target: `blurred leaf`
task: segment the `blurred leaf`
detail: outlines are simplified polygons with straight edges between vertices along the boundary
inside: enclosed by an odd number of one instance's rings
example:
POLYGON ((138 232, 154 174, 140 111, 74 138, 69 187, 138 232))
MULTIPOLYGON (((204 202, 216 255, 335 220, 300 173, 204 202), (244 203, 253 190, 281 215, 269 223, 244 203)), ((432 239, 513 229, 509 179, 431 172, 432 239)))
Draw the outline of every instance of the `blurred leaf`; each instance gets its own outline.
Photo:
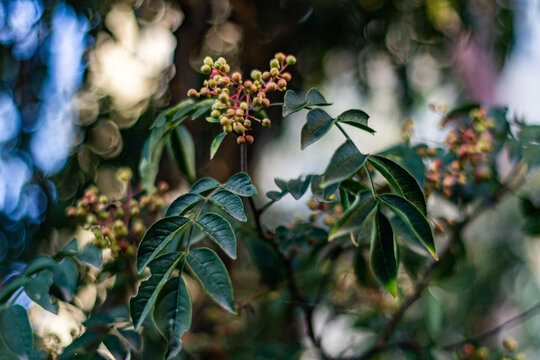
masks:
POLYGON ((301 176, 296 179, 289 180, 287 183, 287 189, 290 194, 297 200, 301 198, 305 193, 309 187, 310 182, 311 178, 311 175, 309 175, 304 178, 301 176))
POLYGON ((204 199, 204 197, 197 193, 185 193, 174 200, 169 206, 166 212, 165 217, 182 215, 184 212, 190 209, 204 199))
POLYGON ((226 189, 240 196, 247 197, 257 195, 257 190, 252 184, 250 177, 245 173, 241 172, 234 175, 224 184, 222 186, 226 189))
POLYGON ((369 191, 369 188, 365 185, 358 181, 351 179, 344 179, 339 185, 340 188, 342 188, 351 194, 356 196, 359 193, 365 191, 369 191))
POLYGON ((321 184, 324 177, 317 175, 313 175, 311 182, 311 191, 314 197, 317 201, 324 202, 328 202, 332 201, 331 197, 335 194, 339 186, 337 183, 326 187, 322 187, 321 184))
POLYGON ((99 347, 106 335, 98 332, 88 330, 77 338, 63 350, 62 354, 58 356, 58 360, 86 359, 105 359, 96 353, 98 347, 99 347))
POLYGON ((368 156, 360 153, 355 144, 350 140, 348 140, 340 146, 333 155, 327 168, 323 176, 323 182, 321 185, 325 187, 342 181, 348 178, 358 172, 364 164, 368 156))
POLYGON ((194 183, 189 191, 191 193, 193 193, 200 194, 213 189, 214 189, 221 185, 218 181, 212 178, 201 178, 194 183))
POLYGON ((25 276, 15 276, 9 279, 6 284, 2 284, 2 288, 0 290, 0 304, 7 302, 14 292, 31 282, 32 278, 25 276))
POLYGON ((15 356, 15 360, 30 360, 33 352, 33 335, 32 330, 25 308, 19 305, 11 306, 0 308, 0 337, 3 341, 5 345, 9 350, 15 356))
POLYGON ((33 301, 39 305, 44 309, 56 315, 58 314, 58 305, 52 301, 49 291, 51 286, 53 282, 53 273, 50 271, 43 271, 34 277, 30 283, 26 284, 24 289, 29 298, 33 301))
POLYGON ((329 241, 339 237, 361 229, 376 207, 377 202, 370 192, 367 191, 360 194, 352 205, 343 214, 332 228, 329 235, 329 241))
POLYGON ((443 305, 440 300, 435 297, 429 289, 427 290, 425 298, 427 311, 426 312, 426 317, 427 329, 430 336, 434 340, 438 339, 442 329, 443 322, 444 310, 443 305))
POLYGON ((226 136, 229 133, 225 132, 222 132, 216 136, 212 142, 210 150, 210 159, 213 159, 223 140, 226 136))
POLYGON ((277 201, 287 194, 287 192, 272 191, 268 191, 266 194, 267 197, 271 200, 277 201))
POLYGON ((301 148, 302 150, 311 144, 315 142, 324 136, 330 129, 336 120, 331 117, 327 112, 321 109, 317 108, 309 111, 307 115, 307 122, 303 127, 301 131, 301 148))
POLYGON ((128 350, 125 345, 122 341, 117 335, 109 334, 104 338, 103 343, 113 356, 115 360, 125 360, 128 353, 128 350))
POLYGON ((207 294, 211 296, 215 301, 225 309, 234 314, 236 313, 235 309, 232 286, 226 267, 216 253, 210 249, 206 248, 198 248, 190 251, 187 257, 187 263, 194 275, 198 278, 207 294))
POLYGON ((301 110, 307 106, 307 104, 300 100, 300 99, 297 95, 293 90, 287 90, 284 97, 284 103, 282 112, 282 116, 285 117, 293 113, 301 110))
POLYGON ((37 257, 33 259, 31 263, 25 268, 24 273, 25 274, 27 275, 31 275, 45 269, 51 270, 55 267, 57 263, 53 258, 46 256, 37 256, 37 257))
POLYGON ((447 121, 452 118, 458 116, 467 115, 473 110, 477 109, 481 107, 481 105, 477 103, 470 103, 468 104, 464 104, 460 106, 454 108, 448 112, 445 116, 445 120, 443 121, 447 121))
POLYGON ((100 269, 102 265, 102 249, 90 243, 84 250, 84 251, 78 254, 77 257, 80 261, 93 266, 98 269, 100 269))
POLYGON ((213 99, 205 99, 205 100, 198 102, 194 108, 193 107, 194 112, 191 117, 193 121, 194 120, 198 119, 208 114, 215 100, 213 99))
POLYGON ((213 241, 221 247, 227 255, 233 259, 236 259, 236 238, 233 230, 229 222, 221 216, 215 213, 209 212, 196 219, 195 224, 199 226, 209 237, 213 241))
POLYGON ((169 155, 176 165, 179 171, 185 176, 191 184, 196 180, 196 168, 195 147, 193 139, 188 129, 184 126, 180 126, 173 130, 167 138, 167 148, 169 155))
POLYGON ((59 288, 65 301, 71 301, 72 298, 77 286, 78 274, 77 267, 74 261, 68 258, 65 258, 59 263, 55 266, 53 270, 54 276, 54 285, 59 288))
POLYGON ((328 103, 324 97, 319 91, 319 90, 315 88, 311 88, 307 93, 305 97, 305 102, 310 106, 325 106, 332 105, 332 103, 328 103))
POLYGON ((355 276, 359 285, 370 288, 374 288, 379 287, 372 275, 369 265, 368 261, 365 259, 362 247, 359 247, 354 249, 353 269, 355 274, 355 276))
POLYGON ((385 288, 393 297, 397 297, 397 278, 398 264, 396 260, 395 245, 394 234, 390 223, 384 214, 378 209, 373 223, 371 248, 370 253, 370 265, 373 272, 377 279, 382 283, 385 288))
POLYGON ((336 120, 341 123, 347 124, 370 133, 372 134, 376 131, 368 126, 368 122, 369 116, 368 114, 361 110, 352 109, 344 112, 338 116, 336 120))
POLYGON ((378 197, 381 201, 391 209, 408 227, 415 235, 429 253, 437 260, 438 260, 435 248, 433 234, 430 226, 425 216, 420 211, 420 210, 405 198, 392 194, 383 194, 378 197))
POLYGON ((247 221, 242 201, 238 196, 233 193, 229 191, 224 189, 220 189, 211 196, 208 200, 219 208, 227 213, 236 219, 243 222, 247 221))
POLYGON ((245 243, 250 253, 252 261, 257 268, 259 272, 262 282, 274 289, 283 280, 285 275, 282 266, 282 264, 272 247, 268 244, 256 238, 244 237, 245 243))
POLYGON ((384 176, 398 194, 405 197, 410 201, 425 215, 427 214, 426 201, 423 193, 415 178, 406 170, 396 163, 384 157, 373 155, 369 155, 368 162, 384 176))
POLYGON ((170 114, 171 110, 176 110, 172 116, 171 119, 174 123, 175 122, 181 119, 185 119, 190 112, 192 112, 197 104, 192 99, 183 100, 180 104, 168 111, 168 114, 170 114))
POLYGON ((150 262, 149 266, 151 273, 151 277, 140 284, 136 295, 130 299, 130 310, 131 316, 135 329, 139 329, 147 315, 153 307, 159 293, 174 269, 182 257, 182 254, 178 253, 168 253, 158 257, 151 262, 150 262))
POLYGON ((139 245, 137 256, 137 270, 139 275, 151 261, 158 256, 158 255, 175 236, 191 223, 189 218, 177 216, 171 216, 162 219, 154 223, 145 234, 139 245))
POLYGON ((179 276, 168 280, 159 294, 156 302, 156 306, 154 312, 154 317, 157 327, 169 342, 169 349, 167 355, 167 359, 173 358, 179 354, 182 346, 181 337, 183 333, 189 330, 192 318, 192 308, 191 299, 184 282, 181 276, 179 276))

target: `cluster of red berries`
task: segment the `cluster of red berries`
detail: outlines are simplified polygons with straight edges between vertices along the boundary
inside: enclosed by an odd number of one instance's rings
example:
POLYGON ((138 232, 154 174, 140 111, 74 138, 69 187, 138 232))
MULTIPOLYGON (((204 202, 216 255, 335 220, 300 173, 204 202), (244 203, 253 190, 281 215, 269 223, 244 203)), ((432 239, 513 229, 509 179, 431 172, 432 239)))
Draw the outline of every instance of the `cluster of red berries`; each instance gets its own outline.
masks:
POLYGON ((67 208, 68 216, 75 218, 80 225, 94 234, 94 245, 103 248, 110 248, 114 257, 120 254, 131 256, 135 254, 135 247, 146 231, 147 227, 143 220, 143 215, 157 214, 164 206, 169 188, 168 183, 162 182, 152 192, 151 196, 141 195, 138 200, 133 197, 133 193, 130 184, 133 172, 128 168, 120 168, 117 173, 117 178, 126 188, 126 194, 121 200, 111 200, 105 195, 99 193, 99 189, 93 185, 86 189, 81 199, 77 201, 76 205, 67 208))
POLYGON ((426 175, 426 190, 441 189, 446 197, 452 196, 454 185, 465 185, 470 178, 477 183, 487 180, 491 176, 490 165, 492 158, 492 149, 494 121, 489 117, 485 108, 479 108, 470 112, 469 117, 445 117, 440 126, 445 127, 452 123, 456 127, 449 131, 445 141, 445 144, 450 152, 455 155, 456 159, 446 165, 441 158, 433 158, 436 153, 436 149, 426 148, 418 148, 419 155, 432 158, 431 164, 426 175))
POLYGON ((224 132, 229 133, 234 132, 238 135, 237 140, 238 144, 253 143, 253 136, 245 134, 251 130, 252 121, 258 122, 265 127, 270 127, 271 121, 267 118, 259 119, 253 115, 257 110, 269 107, 271 102, 267 97, 267 93, 276 91, 285 91, 288 83, 291 79, 291 74, 284 71, 288 66, 296 63, 296 57, 278 52, 270 62, 270 71, 252 70, 250 79, 244 80, 240 72, 234 72, 229 75, 230 67, 224 58, 220 57, 215 62, 209 57, 205 58, 201 70, 204 74, 209 74, 209 79, 204 81, 203 87, 198 91, 192 88, 188 92, 188 97, 216 97, 210 116, 207 120, 211 122, 220 123, 224 132))

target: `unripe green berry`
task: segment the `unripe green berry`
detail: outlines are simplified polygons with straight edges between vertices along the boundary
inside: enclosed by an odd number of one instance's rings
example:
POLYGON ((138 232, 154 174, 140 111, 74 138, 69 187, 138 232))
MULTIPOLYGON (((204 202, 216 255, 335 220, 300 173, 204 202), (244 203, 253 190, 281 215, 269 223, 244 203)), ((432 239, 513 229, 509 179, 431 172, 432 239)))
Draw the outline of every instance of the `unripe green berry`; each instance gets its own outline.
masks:
POLYGON ((289 55, 288 57, 287 55, 286 61, 287 65, 294 65, 296 63, 296 59, 293 55, 289 55))
POLYGON ((244 120, 243 124, 245 128, 250 128, 251 126, 251 121, 247 119, 245 120, 244 120))
POLYGON ((232 132, 233 129, 231 125, 230 124, 226 124, 228 125, 223 126, 223 131, 228 133, 232 132))
POLYGON ((286 72, 285 72, 281 74, 281 78, 282 78, 287 81, 290 81, 292 77, 290 73, 286 72))
POLYGON ((223 93, 219 95, 219 99, 222 103, 226 103, 229 99, 229 95, 225 93, 223 93))
POLYGON ((267 98, 263 99, 262 100, 262 104, 264 107, 268 107, 270 106, 270 102, 269 99, 265 99, 267 98))
POLYGON ((221 113, 219 110, 213 110, 210 115, 212 117, 216 118, 220 117, 221 113))
POLYGON ((215 88, 217 85, 217 83, 215 79, 212 79, 208 81, 208 87, 211 88, 215 88))
POLYGON ((280 79, 277 84, 277 86, 281 89, 282 89, 286 88, 287 84, 287 81, 283 80, 285 79, 280 79))
POLYGON ((251 73, 251 78, 255 80, 261 80, 262 78, 262 73, 258 70, 253 70, 251 73))
POLYGON ((242 109, 238 108, 235 113, 236 115, 241 117, 242 116, 244 115, 244 111, 242 109))
POLYGON ((233 128, 236 133, 241 134, 244 132, 244 128, 243 125, 238 122, 235 122, 233 126, 233 128))
POLYGON ((275 82, 271 81, 272 82, 268 82, 266 88, 269 91, 275 91, 277 88, 277 86, 275 82))
POLYGON ((246 102, 242 102, 241 104, 240 102, 240 108, 245 111, 248 109, 248 106, 246 102))
POLYGON ((262 78, 264 81, 268 81, 271 77, 271 76, 270 72, 266 71, 262 74, 262 78))
POLYGON ((226 115, 229 117, 231 117, 235 115, 235 110, 231 108, 227 109, 226 115))
POLYGON ((271 122, 270 119, 266 118, 265 117, 262 121, 262 126, 268 128, 271 126, 271 122))
POLYGON ((223 70, 225 73, 229 73, 230 71, 230 66, 227 64, 225 64, 223 68, 223 70))
POLYGON ((200 69, 202 73, 206 74, 210 74, 211 70, 212 70, 211 66, 204 64, 206 65, 202 65, 200 69))
POLYGON ((217 101, 215 101, 212 106, 212 110, 220 110, 222 106, 221 102, 217 101))
POLYGON ((237 143, 240 145, 245 143, 246 142, 246 138, 245 140, 244 136, 238 136, 237 139, 237 143))
POLYGON ((280 65, 279 61, 275 58, 270 61, 270 67, 273 68, 279 69, 280 65))
POLYGON ((196 90, 194 89, 190 89, 187 94, 187 96, 193 98, 191 97, 196 97, 198 94, 196 90))
POLYGON ((241 74, 238 72, 234 72, 231 76, 232 80, 239 83, 240 81, 241 83, 242 78, 241 74))
POLYGON ((279 52, 275 54, 275 58, 281 63, 283 63, 286 59, 286 55, 284 53, 280 52, 279 52))
POLYGON ((213 66, 213 61, 211 57, 207 56, 206 56, 203 61, 203 63, 204 65, 213 66))
POLYGON ((207 96, 208 94, 208 89, 206 88, 202 88, 200 91, 200 95, 203 96, 207 96))
POLYGON ((270 72, 271 76, 274 77, 278 76, 279 74, 279 70, 276 68, 272 68, 270 72))
POLYGON ((105 195, 101 195, 100 197, 99 195, 99 203, 102 204, 106 204, 108 203, 108 199, 105 195))
POLYGON ((253 136, 249 135, 248 134, 245 138, 247 143, 250 144, 251 144, 255 141, 254 140, 253 136))
POLYGON ((220 119, 220 125, 224 126, 227 125, 228 121, 227 117, 225 116, 221 116, 220 119))
POLYGON ((227 86, 230 82, 230 79, 227 77, 222 77, 219 81, 219 85, 223 86, 227 86))
POLYGON ((262 98, 260 97, 255 97, 253 100, 253 104, 254 106, 258 106, 262 105, 262 98))

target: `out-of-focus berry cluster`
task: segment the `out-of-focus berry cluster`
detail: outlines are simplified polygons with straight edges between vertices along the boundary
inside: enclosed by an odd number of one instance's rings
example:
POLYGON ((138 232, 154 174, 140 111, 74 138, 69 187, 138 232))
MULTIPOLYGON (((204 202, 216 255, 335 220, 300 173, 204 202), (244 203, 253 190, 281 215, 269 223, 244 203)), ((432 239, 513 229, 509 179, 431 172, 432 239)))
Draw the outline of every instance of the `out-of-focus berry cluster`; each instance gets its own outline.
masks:
POLYGON ((459 355, 459 360, 486 360, 490 359, 513 360, 526 360, 525 354, 517 352, 518 348, 518 344, 516 340, 511 337, 507 337, 509 338, 504 339, 502 343, 503 347, 502 351, 495 350, 491 350, 485 347, 477 347, 471 344, 467 344, 462 347, 460 357, 459 355))
POLYGON ((253 70, 250 75, 251 79, 243 79, 241 72, 234 72, 229 75, 230 67, 224 58, 220 57, 214 62, 212 58, 206 57, 200 71, 209 75, 209 79, 204 81, 203 87, 198 91, 192 88, 188 92, 188 97, 215 97, 216 99, 212 107, 211 116, 206 119, 210 122, 219 122, 225 132, 230 133, 234 131, 238 136, 237 140, 238 144, 253 143, 253 136, 247 134, 251 129, 253 120, 265 127, 270 127, 271 123, 270 119, 266 118, 260 119, 253 115, 258 110, 270 106, 270 101, 267 97, 267 93, 286 90, 287 84, 291 79, 291 74, 284 71, 288 66, 296 63, 296 57, 278 52, 270 62, 270 69, 266 71, 253 70))
POLYGON ((322 217, 325 225, 332 227, 343 214, 343 207, 338 203, 334 202, 330 203, 326 202, 320 202, 314 199, 310 199, 307 203, 308 206, 312 212, 310 215, 310 221, 315 222, 322 217))
POLYGON ((448 157, 444 158, 437 156, 437 149, 421 147, 418 150, 419 155, 429 160, 430 164, 426 176, 426 189, 428 193, 434 190, 441 190, 446 197, 452 197, 454 186, 459 185, 464 185, 471 181, 479 183, 489 179, 491 175, 492 150, 494 121, 489 117, 485 108, 478 108, 470 112, 469 116, 461 117, 444 117, 440 127, 453 126, 446 137, 445 144, 452 157, 451 161, 447 161, 448 157))
POLYGON ((134 195, 131 185, 132 171, 128 168, 122 168, 117 171, 117 179, 124 185, 125 193, 120 199, 111 199, 100 193, 97 187, 93 185, 86 189, 82 198, 73 206, 67 208, 67 214, 86 230, 91 231, 94 235, 94 245, 103 248, 110 248, 114 257, 121 255, 132 256, 135 252, 136 246, 144 234, 147 228, 144 219, 150 217, 152 221, 163 207, 167 198, 166 194, 170 186, 164 182, 159 183, 158 187, 154 188, 150 196, 144 194, 138 197, 134 195))

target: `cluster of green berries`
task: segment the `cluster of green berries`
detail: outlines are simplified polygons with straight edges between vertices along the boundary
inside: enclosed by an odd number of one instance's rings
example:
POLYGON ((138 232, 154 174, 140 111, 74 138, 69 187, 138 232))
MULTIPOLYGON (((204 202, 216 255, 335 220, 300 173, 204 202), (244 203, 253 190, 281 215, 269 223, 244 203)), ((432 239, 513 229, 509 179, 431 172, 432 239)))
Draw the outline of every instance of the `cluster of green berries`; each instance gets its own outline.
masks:
POLYGON ((296 63, 296 57, 278 52, 270 62, 270 70, 262 72, 258 70, 251 71, 250 79, 243 79, 241 72, 234 72, 230 74, 230 67, 224 58, 220 57, 215 61, 210 57, 206 57, 200 71, 209 75, 209 79, 204 81, 203 86, 199 91, 191 88, 188 92, 188 97, 215 97, 210 116, 206 120, 213 123, 219 122, 225 133, 234 133, 238 134, 237 140, 238 144, 253 143, 253 136, 246 133, 251 130, 253 121, 258 122, 264 127, 271 127, 271 120, 265 117, 261 119, 253 115, 260 110, 270 106, 270 101, 267 97, 268 93, 276 91, 286 91, 288 82, 291 78, 291 74, 284 71, 287 67, 296 63))
POLYGON ((94 245, 103 248, 110 248, 114 257, 121 255, 134 256, 135 248, 147 229, 143 217, 154 214, 153 218, 164 206, 169 188, 168 183, 162 182, 154 189, 150 195, 141 195, 138 200, 134 198, 130 184, 133 172, 128 168, 120 168, 117 173, 117 179, 126 186, 127 192, 121 200, 111 200, 106 195, 100 194, 99 189, 93 185, 86 189, 82 198, 77 201, 76 205, 67 208, 67 215, 73 218, 86 230, 91 231, 94 235, 94 245))
POLYGON ((490 359, 505 360, 525 360, 526 356, 522 353, 517 353, 518 345, 517 341, 511 337, 504 339, 502 343, 503 347, 502 351, 491 351, 485 347, 477 347, 471 344, 467 344, 462 347, 460 357, 459 355, 459 360, 486 360, 490 359))
MULTIPOLYGON (((323 223, 328 226, 332 227, 343 214, 343 208, 341 204, 333 202, 331 203, 324 202, 320 202, 314 199, 310 199, 307 203, 308 206, 312 212, 310 215, 310 221, 315 222, 322 218, 323 223)), ((332 195, 328 200, 334 200, 336 196, 332 195)))
MULTIPOLYGON (((490 164, 492 160, 492 150, 494 121, 488 115, 486 109, 480 108, 471 111, 468 117, 457 119, 455 128, 449 131, 445 141, 447 148, 454 156, 455 160, 445 164, 441 158, 435 158, 436 150, 429 148, 418 148, 418 154, 424 157, 431 157, 431 163, 426 175, 426 190, 429 192, 435 189, 441 190, 446 197, 452 197, 454 185, 465 185, 471 179, 478 183, 489 179, 491 175, 490 164)), ((444 118, 440 125, 445 128, 454 118, 444 118)))

